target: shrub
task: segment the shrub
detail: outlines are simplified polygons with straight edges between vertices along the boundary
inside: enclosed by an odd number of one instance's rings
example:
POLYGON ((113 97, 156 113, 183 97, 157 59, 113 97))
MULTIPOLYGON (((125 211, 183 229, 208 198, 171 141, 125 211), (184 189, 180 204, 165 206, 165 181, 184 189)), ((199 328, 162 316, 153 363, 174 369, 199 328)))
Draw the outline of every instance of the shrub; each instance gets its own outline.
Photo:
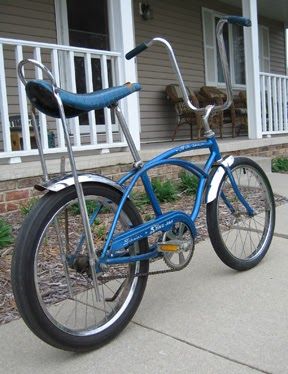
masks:
POLYGON ((131 196, 132 200, 137 208, 140 210, 143 210, 146 206, 150 204, 150 201, 146 193, 144 192, 136 193, 134 192, 131 196))
MULTIPOLYGON (((87 207, 88 216, 89 216, 94 212, 98 205, 98 202, 93 200, 86 200, 86 209, 87 207)), ((80 213, 80 208, 79 203, 74 203, 76 204, 71 205, 69 209, 71 210, 72 215, 79 215, 80 213)), ((103 209, 105 208, 102 208, 101 211, 103 214, 103 209)))
POLYGON ((32 198, 25 202, 26 203, 21 203, 19 209, 22 216, 26 216, 37 203, 39 199, 38 197, 32 197, 32 198))
POLYGON ((162 181, 158 178, 156 178, 152 180, 152 186, 155 193, 157 197, 160 202, 172 202, 176 200, 177 198, 177 189, 176 184, 170 181, 171 180, 162 181))
POLYGON ((286 157, 278 157, 272 160, 272 172, 287 172, 288 170, 288 158, 286 157))
POLYGON ((198 179, 194 174, 184 171, 182 171, 179 175, 180 179, 179 186, 179 190, 189 195, 196 195, 198 184, 198 179))
POLYGON ((12 233, 12 229, 11 225, 7 223, 4 219, 0 218, 0 248, 6 247, 6 246, 10 245, 13 241, 12 233))

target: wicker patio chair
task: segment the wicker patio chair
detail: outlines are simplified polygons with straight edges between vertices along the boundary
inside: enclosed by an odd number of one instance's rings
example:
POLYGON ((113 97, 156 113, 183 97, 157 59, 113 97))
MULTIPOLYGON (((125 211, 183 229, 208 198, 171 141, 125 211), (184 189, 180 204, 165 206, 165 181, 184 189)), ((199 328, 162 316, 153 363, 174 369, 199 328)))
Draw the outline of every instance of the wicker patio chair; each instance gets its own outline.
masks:
MULTIPOLYGON (((181 125, 188 124, 190 127, 191 140, 193 137, 193 131, 192 126, 197 126, 197 138, 200 139, 201 135, 202 122, 200 113, 194 112, 186 106, 183 100, 183 96, 181 91, 179 85, 173 84, 169 84, 166 88, 165 92, 168 99, 174 106, 175 110, 177 114, 177 123, 174 131, 172 135, 172 141, 174 141, 178 130, 181 125)), ((186 86, 186 88, 188 95, 194 106, 199 107, 199 103, 197 98, 194 92, 186 86)))
MULTIPOLYGON (((202 105, 205 106, 209 104, 221 105, 225 102, 226 98, 226 94, 217 88, 216 87, 208 86, 203 86, 200 90, 200 94, 202 98, 203 102, 204 101, 202 105)), ((223 127, 224 117, 223 112, 219 112, 214 114, 214 116, 210 118, 210 124, 211 128, 219 127, 220 138, 223 138, 223 127)), ((233 123, 232 125, 232 130, 233 128, 233 123)))
POLYGON ((233 99, 233 105, 231 109, 231 117, 233 117, 233 120, 235 124, 236 131, 236 135, 239 136, 242 128, 246 128, 246 130, 248 126, 247 115, 247 104, 246 91, 240 91, 233 99))

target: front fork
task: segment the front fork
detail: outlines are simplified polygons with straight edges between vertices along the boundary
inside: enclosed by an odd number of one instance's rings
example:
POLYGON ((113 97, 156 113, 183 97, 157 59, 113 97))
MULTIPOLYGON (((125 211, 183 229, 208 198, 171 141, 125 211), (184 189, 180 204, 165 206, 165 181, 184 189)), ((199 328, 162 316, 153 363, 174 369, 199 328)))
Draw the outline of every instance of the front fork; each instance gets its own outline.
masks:
MULTIPOLYGON (((245 208, 249 217, 253 217, 255 213, 254 210, 247 201, 242 194, 237 184, 230 168, 231 167, 225 167, 225 171, 227 174, 235 194, 239 200, 245 208)), ((226 196, 223 191, 222 191, 220 195, 224 202, 231 212, 233 214, 236 212, 235 209, 229 200, 226 196)))

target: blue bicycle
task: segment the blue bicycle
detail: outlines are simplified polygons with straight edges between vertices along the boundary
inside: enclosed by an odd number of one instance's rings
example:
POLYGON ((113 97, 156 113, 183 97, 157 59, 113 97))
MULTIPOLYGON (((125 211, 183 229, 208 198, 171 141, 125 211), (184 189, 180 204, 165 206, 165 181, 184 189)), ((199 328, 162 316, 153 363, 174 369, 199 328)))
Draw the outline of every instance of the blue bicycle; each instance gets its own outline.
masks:
POLYGON ((19 65, 19 75, 26 88, 26 92, 33 106, 45 114, 61 119, 65 136, 72 173, 49 181, 34 111, 32 115, 45 181, 35 188, 46 192, 25 220, 17 241, 12 264, 12 282, 16 302, 23 319, 34 333, 44 341, 58 348, 75 351, 83 351, 98 347, 109 341, 125 327, 134 315, 141 301, 149 274, 149 262, 158 260, 164 267, 151 273, 160 273, 180 270, 187 266, 192 258, 197 231, 194 223, 202 204, 207 205, 207 225, 211 242, 217 254, 224 263, 236 270, 247 270, 258 264, 268 251, 273 235, 275 220, 275 203, 269 182, 263 170, 254 162, 247 158, 222 157, 214 134, 209 127, 208 119, 211 114, 228 108, 232 99, 232 91, 222 33, 223 25, 227 22, 250 26, 250 20, 240 17, 229 16, 220 20, 217 26, 217 37, 224 75, 227 86, 227 101, 221 106, 194 107, 190 101, 171 46, 166 40, 159 38, 141 44, 125 55, 129 59, 156 43, 162 43, 167 49, 187 106, 192 110, 201 112, 205 139, 176 147, 143 164, 117 102, 134 91, 140 90, 140 84, 128 84, 88 94, 75 94, 59 89, 50 71, 36 60, 24 60, 19 65), (134 161, 131 171, 117 182, 103 176, 92 174, 77 174, 65 118, 109 106, 115 113, 132 154, 134 161), (184 169, 198 178, 197 194, 191 215, 181 211, 163 212, 152 187, 148 173, 151 169, 164 165, 173 165, 184 169), (144 223, 131 198, 132 188, 141 180, 154 212, 154 217, 144 223), (184 152, 198 149, 207 149, 211 152, 203 168, 175 156, 184 152), (42 69, 49 76, 49 81, 39 80, 26 81, 22 67, 29 62, 42 69))

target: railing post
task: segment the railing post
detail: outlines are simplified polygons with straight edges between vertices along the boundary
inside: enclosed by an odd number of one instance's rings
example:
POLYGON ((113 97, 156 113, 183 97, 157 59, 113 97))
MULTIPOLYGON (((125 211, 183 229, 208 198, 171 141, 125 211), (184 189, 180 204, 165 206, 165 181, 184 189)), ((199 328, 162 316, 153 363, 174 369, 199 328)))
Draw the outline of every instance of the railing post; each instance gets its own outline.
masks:
MULTIPOLYGON (((91 63, 92 63, 91 57, 91 53, 86 53, 84 57, 85 70, 86 86, 87 92, 93 92, 93 80, 91 63)), ((90 138, 91 144, 97 144, 97 132, 96 128, 95 111, 90 111, 88 114, 89 121, 90 127, 90 138)))
MULTIPOLYGON (((56 81, 57 84, 60 88, 60 73, 58 55, 58 50, 54 49, 52 49, 51 54, 51 59, 52 71, 56 81)), ((60 119, 56 119, 56 127, 58 142, 58 147, 63 148, 65 147, 64 131, 60 119)))
MULTIPOLYGON (((44 150, 48 149, 48 142, 47 125, 47 121, 46 117, 43 113, 39 112, 39 125, 40 129, 41 139, 42 146, 44 150)), ((34 48, 34 59, 40 62, 41 63, 42 62, 41 57, 41 51, 39 47, 34 48)), ((35 75, 36 79, 43 79, 43 74, 41 69, 35 68, 35 75)))
POLYGON ((259 54, 258 35, 257 3, 257 0, 242 0, 243 15, 251 19, 252 23, 252 27, 248 28, 244 28, 245 56, 246 81, 247 97, 248 123, 248 134, 250 139, 262 138, 261 123, 261 115, 260 90, 259 54))
MULTIPOLYGON (((19 77, 17 77, 18 90, 19 98, 19 103, 21 118, 21 125, 23 140, 23 146, 24 150, 31 150, 30 134, 29 125, 28 113, 27 106, 27 100, 26 95, 25 88, 21 81, 19 77)), ((16 66, 18 66, 18 64, 22 59, 23 61, 23 55, 22 46, 18 45, 16 48, 16 66)))
MULTIPOLYGON (((111 112, 107 107, 104 108, 104 112, 106 131, 106 142, 110 144, 113 143, 112 129, 111 112)), ((102 88, 105 89, 109 87, 108 77, 107 60, 106 56, 102 55, 104 56, 101 56, 101 72, 102 88)))
POLYGON ((3 139, 4 151, 6 152, 10 152, 11 150, 11 141, 9 127, 9 122, 8 105, 7 98, 6 79, 5 68, 3 50, 3 46, 4 45, 0 44, 0 78, 1 76, 0 83, 0 109, 1 117, 2 129, 3 139))
MULTIPOLYGON (((70 85, 69 89, 73 92, 75 93, 77 92, 76 85, 76 78, 75 67, 74 52, 69 50, 68 55, 68 59, 70 79, 70 85)), ((81 141, 79 124, 79 120, 78 116, 73 118, 68 121, 72 124, 73 128, 72 129, 74 137, 73 142, 74 147, 75 145, 79 146, 81 145, 81 141)))
POLYGON ((283 94, 284 112, 284 120, 283 127, 284 131, 287 131, 288 129, 288 107, 287 109, 288 102, 287 87, 288 79, 286 78, 284 78, 283 81, 283 94))
MULTIPOLYGON (((137 81, 137 75, 135 59, 128 61, 125 58, 125 53, 135 47, 135 39, 133 17, 133 0, 109 0, 108 3, 110 18, 109 29, 111 30, 112 38, 111 49, 119 52, 122 54, 123 74, 124 83, 127 81, 133 82, 137 81)), ((127 108, 124 108, 124 112, 127 122, 130 131, 138 150, 140 149, 140 115, 138 94, 134 94, 126 97, 127 108)))

